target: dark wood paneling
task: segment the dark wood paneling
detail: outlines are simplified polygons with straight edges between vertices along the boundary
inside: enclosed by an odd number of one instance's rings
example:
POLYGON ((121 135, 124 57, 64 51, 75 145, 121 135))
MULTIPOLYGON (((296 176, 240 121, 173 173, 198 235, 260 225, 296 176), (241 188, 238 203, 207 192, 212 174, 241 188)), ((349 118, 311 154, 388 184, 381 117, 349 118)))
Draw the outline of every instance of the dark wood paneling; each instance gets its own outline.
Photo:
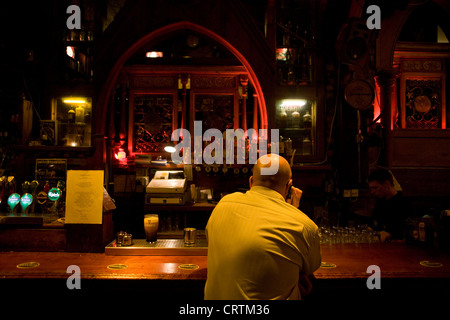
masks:
POLYGON ((7 228, 2 228, 0 231, 0 250, 5 251, 11 250, 20 251, 61 251, 66 249, 66 231, 63 229, 31 229, 19 228, 15 229, 7 228))

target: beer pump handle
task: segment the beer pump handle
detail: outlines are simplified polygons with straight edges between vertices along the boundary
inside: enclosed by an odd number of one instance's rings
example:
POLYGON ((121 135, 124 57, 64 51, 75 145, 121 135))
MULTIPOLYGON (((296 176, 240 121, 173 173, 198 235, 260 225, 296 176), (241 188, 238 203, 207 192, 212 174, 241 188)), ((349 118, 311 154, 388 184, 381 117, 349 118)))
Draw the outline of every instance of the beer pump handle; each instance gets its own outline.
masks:
POLYGON ((8 196, 16 192, 16 181, 14 176, 8 176, 8 193, 7 191, 8 196))
POLYGON ((21 186, 22 186, 22 194, 29 193, 30 187, 30 182, 28 181, 24 181, 21 186))
POLYGON ((30 206, 33 202, 33 197, 31 194, 27 193, 23 194, 20 200, 20 202, 22 209, 22 213, 26 215, 30 212, 29 211, 30 206))
POLYGON ((8 204, 12 213, 16 213, 16 210, 17 206, 20 202, 20 195, 16 193, 12 193, 8 198, 8 204))
POLYGON ((34 213, 35 211, 35 207, 36 199, 37 189, 39 185, 39 182, 37 180, 33 180, 31 183, 31 192, 33 199, 33 201, 29 210, 34 213))
POLYGON ((45 185, 44 186, 43 191, 48 194, 48 193, 50 189, 49 181, 46 181, 45 185))
POLYGON ((33 180, 30 185, 31 193, 33 196, 34 197, 35 197, 37 189, 38 185, 39 187, 39 182, 37 180, 33 180))
POLYGON ((7 177, 4 176, 0 177, 0 204, 3 203, 3 202, 6 197, 6 178, 7 177))
POLYGON ((62 191, 66 190, 65 189, 65 182, 62 180, 58 180, 57 184, 57 188, 58 188, 62 191))

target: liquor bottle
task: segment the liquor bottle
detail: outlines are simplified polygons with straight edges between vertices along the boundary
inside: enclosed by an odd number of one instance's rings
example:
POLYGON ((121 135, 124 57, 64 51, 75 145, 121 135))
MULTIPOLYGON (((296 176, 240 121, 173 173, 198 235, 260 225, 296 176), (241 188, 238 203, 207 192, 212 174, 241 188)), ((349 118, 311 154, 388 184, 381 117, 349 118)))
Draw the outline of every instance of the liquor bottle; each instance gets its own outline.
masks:
POLYGON ((282 108, 280 114, 280 128, 286 128, 287 124, 287 114, 284 108, 282 108))
POLYGON ((424 242, 426 241, 426 226, 425 222, 421 221, 418 226, 419 226, 419 241, 424 242))
POLYGON ((300 114, 297 110, 291 113, 293 114, 291 114, 292 120, 292 127, 294 127, 299 128, 300 126, 300 114))
POLYGON ((70 108, 67 113, 67 118, 69 123, 74 123, 75 121, 75 110, 72 109, 74 108, 70 108))
POLYGON ((307 110, 303 116, 303 125, 305 129, 311 129, 312 125, 312 118, 310 112, 309 114, 309 110, 307 110))
POLYGON ((285 151, 285 144, 284 140, 282 136, 280 136, 279 147, 279 153, 280 155, 284 155, 285 151))
POLYGON ((292 153, 292 140, 289 138, 288 137, 285 141, 285 152, 286 156, 290 156, 292 153))
POLYGON ((75 110, 75 122, 78 123, 84 123, 85 117, 85 111, 83 107, 82 106, 78 106, 75 110))
POLYGON ((312 153, 312 143, 308 136, 306 136, 303 141, 302 144, 302 154, 305 155, 311 155, 312 153))

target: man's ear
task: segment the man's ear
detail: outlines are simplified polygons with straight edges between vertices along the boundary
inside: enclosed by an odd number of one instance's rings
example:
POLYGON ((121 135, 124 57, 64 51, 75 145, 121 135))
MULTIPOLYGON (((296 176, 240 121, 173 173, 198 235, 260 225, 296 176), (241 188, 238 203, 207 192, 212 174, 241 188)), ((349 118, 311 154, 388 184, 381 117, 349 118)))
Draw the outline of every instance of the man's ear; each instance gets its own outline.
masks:
POLYGON ((289 195, 289 191, 292 185, 293 185, 293 181, 291 178, 287 183, 285 189, 285 193, 287 197, 289 195))
POLYGON ((249 187, 251 188, 253 184, 253 176, 250 176, 249 181, 249 187))

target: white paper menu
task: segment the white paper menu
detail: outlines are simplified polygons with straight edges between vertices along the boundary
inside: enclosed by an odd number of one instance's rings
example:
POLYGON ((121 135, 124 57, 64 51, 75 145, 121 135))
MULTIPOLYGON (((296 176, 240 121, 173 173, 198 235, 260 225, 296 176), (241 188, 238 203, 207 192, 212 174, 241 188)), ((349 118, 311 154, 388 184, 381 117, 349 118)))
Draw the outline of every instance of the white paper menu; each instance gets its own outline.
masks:
POLYGON ((66 204, 65 223, 70 224, 102 224, 103 204, 103 192, 104 170, 67 170, 66 195, 66 204))

